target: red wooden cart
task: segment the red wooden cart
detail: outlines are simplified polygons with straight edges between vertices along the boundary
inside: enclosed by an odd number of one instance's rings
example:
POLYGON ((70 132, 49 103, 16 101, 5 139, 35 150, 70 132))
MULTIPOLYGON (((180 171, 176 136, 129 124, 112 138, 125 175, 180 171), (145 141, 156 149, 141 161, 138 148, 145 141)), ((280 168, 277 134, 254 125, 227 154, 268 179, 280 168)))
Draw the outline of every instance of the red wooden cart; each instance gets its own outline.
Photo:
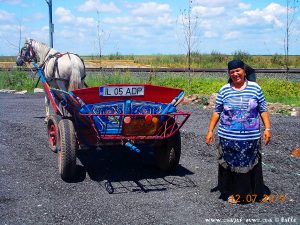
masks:
POLYGON ((76 169, 76 151, 83 146, 90 148, 100 147, 107 144, 124 145, 136 152, 143 151, 143 145, 152 145, 156 158, 156 163, 160 169, 170 172, 174 170, 179 163, 181 152, 181 144, 180 129, 189 117, 191 113, 179 111, 176 107, 182 100, 184 96, 184 92, 180 89, 144 84, 118 84, 80 89, 70 92, 49 88, 41 70, 36 66, 44 86, 45 92, 51 101, 55 114, 50 116, 47 121, 47 125, 50 147, 54 152, 58 152, 59 172, 63 180, 69 180, 75 175, 76 169))

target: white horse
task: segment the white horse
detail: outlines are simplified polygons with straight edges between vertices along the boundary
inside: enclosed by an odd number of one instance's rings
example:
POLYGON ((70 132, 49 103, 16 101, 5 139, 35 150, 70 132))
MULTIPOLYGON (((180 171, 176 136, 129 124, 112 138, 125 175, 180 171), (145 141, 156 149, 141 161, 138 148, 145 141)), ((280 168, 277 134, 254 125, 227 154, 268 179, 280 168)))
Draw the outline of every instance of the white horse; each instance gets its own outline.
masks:
MULTIPOLYGON (((76 89, 83 88, 85 84, 84 79, 86 75, 84 62, 77 54, 71 53, 60 53, 54 49, 49 47, 45 44, 35 40, 31 39, 26 39, 24 46, 21 51, 17 59, 17 65, 21 66, 27 62, 36 61, 36 55, 40 63, 39 67, 42 68, 46 80, 50 87, 60 89, 66 91, 71 91, 76 89)), ((45 95, 46 120, 50 116, 49 99, 47 95, 45 95)))

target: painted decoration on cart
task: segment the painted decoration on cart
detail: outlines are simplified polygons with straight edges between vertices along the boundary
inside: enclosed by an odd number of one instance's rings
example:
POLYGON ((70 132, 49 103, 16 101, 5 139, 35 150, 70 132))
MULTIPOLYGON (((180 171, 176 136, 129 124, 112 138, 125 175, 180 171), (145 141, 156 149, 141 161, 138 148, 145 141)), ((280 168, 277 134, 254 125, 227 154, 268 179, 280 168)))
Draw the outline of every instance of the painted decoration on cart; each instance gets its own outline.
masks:
POLYGON ((134 114, 138 115, 153 114, 160 114, 166 106, 166 104, 155 103, 151 102, 145 102, 133 101, 127 100, 129 101, 109 102, 105 103, 93 104, 88 105, 88 107, 93 113, 98 115, 94 119, 97 129, 103 134, 120 134, 122 129, 123 123, 123 117, 119 114, 134 114))
POLYGON ((118 115, 124 113, 124 102, 115 102, 113 103, 101 104, 97 104, 89 105, 90 108, 92 112, 99 115, 98 117, 97 115, 96 125, 99 130, 101 133, 112 134, 118 134, 121 126, 122 126, 122 117, 118 115))
POLYGON ((137 102, 133 101, 132 104, 131 109, 131 113, 134 114, 157 114, 161 113, 166 106, 166 104, 160 104, 149 102, 137 102))

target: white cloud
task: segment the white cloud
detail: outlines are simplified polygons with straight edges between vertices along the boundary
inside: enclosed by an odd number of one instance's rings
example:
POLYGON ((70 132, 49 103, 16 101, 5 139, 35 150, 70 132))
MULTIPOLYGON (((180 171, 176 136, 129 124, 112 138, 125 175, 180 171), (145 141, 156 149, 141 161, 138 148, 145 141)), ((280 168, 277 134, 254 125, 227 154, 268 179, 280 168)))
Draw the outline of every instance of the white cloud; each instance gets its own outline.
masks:
POLYGON ((88 17, 89 18, 82 17, 78 17, 76 18, 77 24, 77 25, 82 26, 87 26, 91 27, 95 26, 95 22, 94 18, 88 17))
POLYGON ((214 21, 210 20, 201 20, 199 23, 199 25, 200 27, 208 30, 213 29, 214 25, 213 27, 214 21))
POLYGON ((89 17, 77 17, 72 14, 70 10, 65 9, 62 7, 58 7, 56 10, 55 14, 56 14, 58 22, 60 23, 67 24, 71 24, 77 26, 88 26, 90 27, 95 26, 95 21, 93 18, 89 17))
POLYGON ((104 18, 103 21, 103 23, 110 24, 114 24, 118 25, 131 23, 129 22, 131 21, 129 17, 107 17, 109 18, 104 18))
POLYGON ((138 28, 134 30, 134 34, 131 35, 133 36, 141 38, 150 38, 152 36, 148 29, 146 29, 142 27, 138 28))
POLYGON ((0 21, 12 21, 14 19, 15 15, 6 11, 0 9, 0 21))
POLYGON ((84 32, 80 31, 76 31, 69 29, 63 29, 65 30, 61 30, 57 32, 57 36, 58 36, 63 39, 72 40, 73 40, 75 36, 76 41, 81 41, 85 40, 87 36, 86 36, 84 32))
POLYGON ((286 10, 286 7, 280 5, 276 3, 272 3, 268 5, 263 11, 264 11, 269 14, 280 15, 285 14, 286 10))
POLYGON ((14 34, 18 34, 17 32, 21 29, 19 28, 23 29, 25 28, 21 26, 21 27, 17 25, 10 25, 6 24, 8 25, 0 25, 0 31, 3 32, 4 36, 5 34, 10 32, 14 34))
POLYGON ((57 20, 61 23, 71 22, 74 21, 75 17, 75 16, 72 15, 71 11, 66 9, 62 7, 58 7, 55 12, 56 17, 57 15, 57 20))
POLYGON ((159 25, 164 26, 172 26, 172 25, 174 21, 169 14, 164 14, 160 16, 157 19, 156 25, 161 26, 159 25))
POLYGON ((250 4, 242 3, 237 4, 239 5, 239 8, 245 10, 250 8, 252 6, 250 4))
POLYGON ((89 0, 84 3, 84 4, 79 6, 78 9, 78 11, 83 12, 93 12, 97 11, 102 12, 119 13, 121 11, 113 2, 107 3, 109 4, 101 3, 100 0, 89 0))
POLYGON ((171 11, 170 6, 167 4, 159 4, 155 2, 146 2, 148 3, 144 3, 136 4, 134 9, 132 9, 131 13, 136 16, 153 16, 163 14, 172 12, 171 11))
POLYGON ((213 17, 222 15, 225 11, 225 8, 223 7, 210 7, 198 6, 194 6, 192 10, 193 15, 195 15, 199 17, 213 17))
POLYGON ((44 31, 49 31, 49 26, 43 26, 41 29, 44 31))
POLYGON ((0 0, 0 3, 6 3, 14 5, 19 4, 23 1, 21 0, 0 0))
POLYGON ((264 23, 267 24, 274 24, 278 27, 283 27, 283 23, 280 19, 280 17, 284 15, 286 8, 276 3, 270 3, 266 8, 262 9, 258 9, 246 11, 240 16, 242 17, 235 17, 233 20, 234 24, 245 25, 260 24, 261 27, 264 23))
POLYGON ((231 31, 233 32, 228 32, 224 34, 224 38, 225 40, 232 39, 236 39, 240 37, 241 36, 241 32, 239 31, 231 31))
MULTIPOLYGON (((249 18, 243 17, 233 17, 231 21, 233 25, 239 25, 243 26, 241 25, 246 25, 250 23, 249 18)), ((252 22, 254 22, 253 19, 252 22)))
POLYGON ((205 32, 204 33, 204 37, 207 38, 213 38, 218 37, 218 33, 217 33, 213 31, 207 31, 205 32))
POLYGON ((193 3, 194 6, 200 5, 199 6, 212 7, 216 7, 225 6, 223 7, 229 8, 234 6, 238 6, 238 5, 240 2, 240 0, 194 0, 193 3))
POLYGON ((144 27, 149 30, 150 33, 151 31, 151 29, 162 29, 173 25, 173 21, 169 14, 165 14, 154 18, 153 18, 138 16, 134 18, 132 17, 128 23, 129 26, 136 27, 144 27))
POLYGON ((43 19, 47 18, 45 17, 47 16, 43 13, 38 13, 40 12, 33 14, 33 18, 38 20, 43 19))

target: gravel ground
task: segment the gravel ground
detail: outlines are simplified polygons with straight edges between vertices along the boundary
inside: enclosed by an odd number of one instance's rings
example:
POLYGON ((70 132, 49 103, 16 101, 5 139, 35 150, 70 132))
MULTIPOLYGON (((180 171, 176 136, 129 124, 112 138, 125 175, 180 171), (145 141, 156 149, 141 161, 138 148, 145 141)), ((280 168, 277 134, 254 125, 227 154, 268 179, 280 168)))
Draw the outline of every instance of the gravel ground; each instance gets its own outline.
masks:
POLYGON ((0 93, 0 224, 217 224, 221 222, 225 224, 267 224, 271 223, 294 224, 300 224, 299 208, 300 170, 300 159, 290 157, 289 153, 294 148, 300 145, 300 118, 275 115, 271 116, 273 132, 273 138, 269 146, 263 146, 263 170, 265 183, 274 195, 281 194, 287 198, 283 203, 276 200, 272 203, 257 203, 241 205, 231 205, 219 199, 219 193, 209 191, 216 186, 217 176, 216 151, 215 146, 207 147, 204 142, 204 137, 211 111, 201 109, 196 105, 181 106, 182 110, 192 112, 192 115, 182 129, 182 155, 179 167, 173 175, 166 175, 156 169, 147 155, 134 153, 119 147, 112 147, 93 152, 83 151, 78 155, 78 178, 73 182, 63 182, 58 174, 57 157, 48 147, 46 128, 44 121, 43 94, 21 95, 0 93), (109 183, 115 190, 114 194, 109 194, 106 187, 109 183))

